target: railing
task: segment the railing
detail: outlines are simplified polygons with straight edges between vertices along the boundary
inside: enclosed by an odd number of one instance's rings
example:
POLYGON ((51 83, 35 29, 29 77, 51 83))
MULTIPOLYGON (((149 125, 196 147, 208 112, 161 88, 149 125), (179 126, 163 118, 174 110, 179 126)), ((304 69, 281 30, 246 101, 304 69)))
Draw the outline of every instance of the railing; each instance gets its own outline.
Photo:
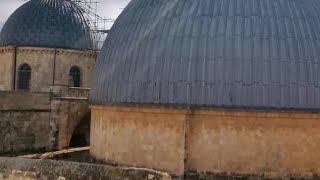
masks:
POLYGON ((51 93, 53 97, 57 98, 74 99, 88 99, 89 97, 90 88, 84 88, 72 87, 60 85, 58 86, 52 86, 51 89, 51 93))

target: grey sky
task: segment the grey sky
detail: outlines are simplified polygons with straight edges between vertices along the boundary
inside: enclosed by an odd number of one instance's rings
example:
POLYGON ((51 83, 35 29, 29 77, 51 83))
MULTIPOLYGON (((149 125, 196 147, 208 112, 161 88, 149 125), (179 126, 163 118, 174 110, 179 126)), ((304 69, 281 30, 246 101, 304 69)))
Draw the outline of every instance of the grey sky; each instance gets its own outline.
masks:
MULTIPOLYGON (((127 4, 130 0, 98 0, 100 3, 98 7, 98 14, 103 17, 105 18, 109 18, 114 19, 120 14, 122 10, 127 4)), ((1 27, 1 23, 4 23, 9 16, 20 6, 26 2, 23 0, 0 0, 0 29, 1 27)), ((112 24, 108 24, 109 27, 112 24)))

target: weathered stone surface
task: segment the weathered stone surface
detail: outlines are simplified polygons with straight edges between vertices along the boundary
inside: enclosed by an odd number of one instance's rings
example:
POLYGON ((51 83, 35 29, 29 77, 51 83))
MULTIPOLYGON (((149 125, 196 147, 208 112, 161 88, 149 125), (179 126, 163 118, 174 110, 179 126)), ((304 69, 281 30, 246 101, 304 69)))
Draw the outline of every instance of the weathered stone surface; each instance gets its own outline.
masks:
POLYGON ((0 91, 0 110, 8 110, 12 111, 17 110, 36 110, 38 111, 43 110, 45 111, 50 109, 50 94, 48 93, 34 93, 18 91, 0 91))
POLYGON ((78 99, 58 98, 53 98, 52 103, 52 121, 54 121, 57 126, 59 130, 57 137, 58 141, 57 147, 60 149, 68 147, 72 136, 77 126, 86 115, 86 114, 90 113, 89 106, 87 102, 87 100, 78 99))
POLYGON ((0 63, 1 61, 0 70, 1 74, 0 77, 0 90, 10 90, 12 89, 13 75, 14 54, 14 48, 12 47, 4 47, 0 48, 0 63))
POLYGON ((0 91, 0 153, 12 152, 16 152, 28 150, 43 150, 48 149, 51 147, 48 141, 48 132, 50 132, 50 110, 51 112, 50 103, 50 97, 49 93, 38 93, 16 92, 10 92, 0 91))
POLYGON ((17 49, 10 47, 0 47, 0 60, 1 64, 0 69, 0 90, 13 90, 14 83, 17 88, 18 72, 19 66, 26 63, 32 68, 31 81, 31 92, 49 92, 52 85, 64 85, 68 86, 69 82, 69 72, 72 66, 78 66, 81 70, 81 87, 90 87, 92 72, 96 63, 97 52, 89 51, 82 51, 61 49, 47 48, 23 47, 17 47, 17 49), (14 81, 15 77, 17 81, 14 81))
MULTIPOLYGON (((27 151, 50 150, 67 147, 75 130, 81 121, 86 120, 90 121, 90 115, 88 119, 86 116, 90 111, 87 101, 88 89, 80 88, 70 88, 63 86, 67 88, 59 88, 55 87, 53 93, 41 93, 14 91, 0 91, 0 154, 2 153, 27 151)), ((86 134, 88 140, 89 138, 89 128, 82 130, 87 132, 79 132, 86 134)))
POLYGON ((50 144, 48 141, 48 132, 50 132, 49 120, 50 118, 50 111, 45 112, 41 111, 42 112, 36 111, 13 111, 15 112, 7 111, 0 111, 0 153, 11 152, 16 152, 28 150, 45 150, 50 148, 50 144))
POLYGON ((62 161, 43 160, 39 160, 18 158, 4 158, 0 157, 0 180, 13 179, 11 180, 20 179, 28 179, 32 180, 35 179, 39 180, 56 179, 61 179, 90 180, 98 180, 102 179, 111 180, 170 180, 171 178, 168 174, 146 169, 129 168, 115 167, 104 165, 99 165, 82 163, 62 161))
POLYGON ((9 152, 31 150, 44 150, 67 147, 74 131, 78 124, 89 112, 87 101, 92 73, 96 62, 97 52, 49 48, 23 47, 0 47, 0 129, 0 153, 9 152), (20 65, 26 63, 32 68, 30 93, 17 90, 19 77, 18 72, 20 65), (70 79, 69 72, 72 66, 77 66, 81 71, 81 84, 82 88, 68 88, 70 79))

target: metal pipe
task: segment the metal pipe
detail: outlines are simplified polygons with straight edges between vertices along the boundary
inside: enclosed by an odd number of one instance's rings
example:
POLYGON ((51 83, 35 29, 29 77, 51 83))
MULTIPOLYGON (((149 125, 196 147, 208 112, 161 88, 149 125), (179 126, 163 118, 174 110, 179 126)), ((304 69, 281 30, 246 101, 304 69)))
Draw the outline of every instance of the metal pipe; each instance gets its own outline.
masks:
POLYGON ((13 61, 14 65, 13 63, 13 72, 12 70, 13 74, 13 86, 12 88, 14 92, 16 89, 16 80, 17 74, 16 76, 17 69, 16 71, 17 66, 16 68, 17 64, 17 46, 14 46, 13 61))

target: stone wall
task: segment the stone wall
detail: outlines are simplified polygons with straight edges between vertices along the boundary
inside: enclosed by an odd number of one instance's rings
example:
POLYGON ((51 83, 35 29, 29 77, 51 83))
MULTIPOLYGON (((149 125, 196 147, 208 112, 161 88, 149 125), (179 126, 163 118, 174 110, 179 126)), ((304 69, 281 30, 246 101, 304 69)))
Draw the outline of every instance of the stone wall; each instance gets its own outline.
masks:
POLYGON ((47 93, 40 93, 12 92, 8 92, 0 91, 0 137, 0 153, 15 152, 26 151, 43 150, 47 150, 51 148, 51 145, 49 139, 49 133, 51 130, 49 119, 50 119, 50 95, 47 93), (19 101, 19 105, 15 104, 19 101))
POLYGON ((12 47, 0 47, 0 86, 0 90, 11 90, 13 86, 13 74, 14 52, 14 48, 12 47))
POLYGON ((10 153, 26 151, 41 151, 48 150, 52 147, 49 140, 50 124, 47 124, 48 120, 50 116, 50 111, 44 112, 46 111, 23 111, 8 111, 4 112, 0 111, 0 153, 10 153))
POLYGON ((96 64, 97 52, 89 51, 83 51, 59 49, 47 48, 25 47, 16 47, 16 52, 14 47, 5 47, 0 49, 0 90, 13 90, 13 85, 14 81, 17 89, 18 79, 18 69, 22 64, 26 63, 32 68, 31 81, 31 92, 50 92, 50 87, 54 85, 69 85, 69 72, 72 66, 78 66, 81 70, 82 87, 90 87, 90 84, 93 70, 96 64))
POLYGON ((55 84, 60 85, 68 85, 69 83, 69 72, 72 66, 76 66, 80 68, 82 77, 81 78, 81 87, 83 87, 87 88, 91 87, 91 81, 96 62, 97 54, 97 52, 85 51, 64 50, 61 50, 57 51, 56 63, 56 67, 55 84))
POLYGON ((31 74, 31 91, 36 92, 49 92, 49 88, 53 83, 53 74, 54 66, 55 50, 53 49, 39 48, 19 48, 17 49, 16 72, 16 88, 18 88, 19 79, 18 74, 19 67, 25 63, 29 65, 30 66, 32 71, 31 74))
POLYGON ((82 163, 61 161, 43 160, 37 160, 17 158, 4 158, 0 157, 0 180, 15 180, 22 179, 33 180, 46 179, 69 180, 73 179, 86 180, 90 179, 99 180, 105 179, 114 180, 121 180, 125 179, 136 180, 170 180, 171 178, 168 174, 151 170, 144 169, 130 168, 113 167, 104 165, 98 165, 82 163))
MULTIPOLYGON (((51 118, 55 125, 56 123, 56 128, 57 132, 56 132, 58 140, 56 146, 60 149, 68 147, 71 139, 76 129, 80 123, 87 123, 81 121, 90 121, 90 115, 87 119, 88 114, 90 114, 90 111, 88 103, 89 91, 91 89, 83 88, 78 88, 63 86, 55 86, 51 88, 52 90, 52 96, 51 105, 52 111, 51 118)), ((89 139, 89 132, 83 132, 85 137, 89 139)), ((77 133, 81 132, 80 129, 77 133)), ((90 129, 87 130, 90 131, 90 129)))
MULTIPOLYGON (((30 151, 46 150, 61 149, 69 146, 69 143, 74 132, 81 121, 85 120, 86 115, 90 112, 87 99, 89 89, 78 88, 53 87, 54 92, 50 93, 36 93, 16 91, 0 91, 0 153, 30 151)), ((83 131, 77 131, 77 133, 84 133, 85 136, 88 136, 89 132, 82 132, 85 130, 89 130, 82 127, 83 131)), ((90 122, 90 118, 86 118, 90 122)))
POLYGON ((67 147, 74 131, 78 124, 89 111, 87 102, 90 83, 97 56, 97 52, 48 48, 24 47, 0 47, 0 128, 6 128, 0 132, 0 152, 30 150, 62 148, 67 147), (17 90, 19 81, 19 67, 26 62, 31 68, 31 82, 30 93, 25 93, 21 91, 17 90), (81 84, 82 88, 69 88, 69 72, 72 66, 76 66, 80 68, 81 72, 81 84), (3 92, 8 90, 13 92, 3 92))
POLYGON ((187 172, 222 174, 254 175, 261 177, 286 177, 290 176, 303 177, 309 177, 315 174, 320 174, 320 156, 318 152, 320 148, 320 114, 303 112, 270 112, 256 111, 222 110, 211 109, 205 110, 163 109, 155 108, 107 106, 92 106, 91 153, 98 158, 110 162, 157 169, 166 171, 173 174, 180 175, 187 172))
POLYGON ((50 96, 52 96, 48 93, 33 93, 17 91, 0 91, 0 110, 14 111, 14 110, 18 111, 19 110, 36 110, 43 111, 47 110, 51 108, 50 100, 50 96))
POLYGON ((57 125, 58 132, 57 133, 57 145, 58 149, 62 149, 68 147, 73 134, 77 126, 81 121, 90 111, 89 106, 87 102, 87 100, 78 99, 62 98, 54 98, 52 101, 52 119, 57 125))

